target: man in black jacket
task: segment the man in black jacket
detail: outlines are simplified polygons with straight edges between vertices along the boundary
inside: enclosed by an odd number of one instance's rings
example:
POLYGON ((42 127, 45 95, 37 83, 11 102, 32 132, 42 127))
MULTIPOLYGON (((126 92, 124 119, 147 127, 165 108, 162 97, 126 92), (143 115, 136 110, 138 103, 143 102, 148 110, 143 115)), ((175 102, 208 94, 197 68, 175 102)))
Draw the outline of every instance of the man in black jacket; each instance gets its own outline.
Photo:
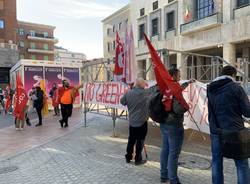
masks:
POLYGON ((36 88, 36 99, 34 101, 34 106, 37 112, 39 119, 39 123, 34 126, 41 126, 42 124, 42 114, 43 102, 44 94, 40 87, 38 85, 36 88))
MULTIPOLYGON (((244 127, 244 120, 242 115, 246 117, 250 117, 250 103, 248 97, 245 92, 243 88, 237 83, 235 81, 236 74, 237 72, 235 68, 231 66, 225 66, 222 70, 221 76, 215 79, 212 83, 208 85, 207 90, 208 101, 209 101, 208 105, 210 132, 211 141, 212 157, 212 180, 213 184, 224 184, 223 171, 223 157, 221 151, 221 147, 217 130, 217 124, 222 129, 235 131, 240 130, 244 127)), ((243 184, 250 183, 250 172, 249 168, 248 159, 243 160, 234 160, 237 170, 238 184, 243 184)))

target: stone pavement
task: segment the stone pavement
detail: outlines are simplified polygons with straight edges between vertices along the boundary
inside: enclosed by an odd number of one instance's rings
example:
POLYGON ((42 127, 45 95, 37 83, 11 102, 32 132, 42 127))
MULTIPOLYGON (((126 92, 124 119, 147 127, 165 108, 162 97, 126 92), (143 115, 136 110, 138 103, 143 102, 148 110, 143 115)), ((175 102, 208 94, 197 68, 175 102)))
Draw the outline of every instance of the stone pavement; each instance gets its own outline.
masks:
MULTIPOLYGON (((47 143, 41 142, 41 145, 34 144, 37 147, 26 147, 27 151, 15 155, 0 161, 0 184, 70 184, 72 183, 79 184, 151 184, 160 183, 159 176, 159 159, 161 139, 159 129, 154 127, 150 126, 147 141, 148 162, 143 166, 137 166, 125 163, 124 154, 126 146, 128 125, 126 121, 118 120, 116 129, 119 137, 115 138, 111 137, 112 133, 112 123, 111 118, 92 114, 88 114, 88 127, 84 129, 79 113, 74 112, 75 117, 70 120, 70 130, 63 130, 59 127, 53 126, 53 122, 47 122, 48 126, 40 129, 28 129, 21 134, 29 134, 32 138, 34 135, 29 132, 34 131, 41 136, 44 134, 48 135, 45 130, 56 133, 47 140, 47 143)), ((207 142, 201 144, 194 141, 197 137, 190 141, 186 142, 184 146, 180 161, 181 165, 179 172, 180 178, 183 184, 209 184, 211 181, 209 146, 207 142)), ((235 173, 232 161, 225 160, 225 184, 236 184, 235 173)), ((27 136, 19 143, 27 141, 27 136)))

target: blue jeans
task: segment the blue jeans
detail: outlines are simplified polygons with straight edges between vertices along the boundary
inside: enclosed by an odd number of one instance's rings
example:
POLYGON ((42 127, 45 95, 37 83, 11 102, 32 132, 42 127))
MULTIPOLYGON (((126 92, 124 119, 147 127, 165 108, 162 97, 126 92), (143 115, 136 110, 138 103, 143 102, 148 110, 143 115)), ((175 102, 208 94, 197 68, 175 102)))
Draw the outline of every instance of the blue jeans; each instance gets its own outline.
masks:
POLYGON ((179 183, 179 179, 177 175, 178 164, 178 160, 181 150, 183 142, 184 136, 184 131, 183 127, 178 128, 174 126, 167 125, 163 123, 164 124, 160 124, 160 128, 163 142, 162 145, 160 161, 161 169, 161 180, 170 180, 170 183, 173 184, 179 183))
MULTIPOLYGON (((210 136, 211 140, 212 158, 212 183, 215 184, 222 184, 224 183, 223 168, 223 157, 221 151, 221 147, 219 139, 219 136, 216 134, 211 134, 210 136)), ((237 169, 237 174, 238 184, 250 184, 250 171, 249 166, 248 159, 240 160, 235 160, 234 158, 235 165, 237 169)))

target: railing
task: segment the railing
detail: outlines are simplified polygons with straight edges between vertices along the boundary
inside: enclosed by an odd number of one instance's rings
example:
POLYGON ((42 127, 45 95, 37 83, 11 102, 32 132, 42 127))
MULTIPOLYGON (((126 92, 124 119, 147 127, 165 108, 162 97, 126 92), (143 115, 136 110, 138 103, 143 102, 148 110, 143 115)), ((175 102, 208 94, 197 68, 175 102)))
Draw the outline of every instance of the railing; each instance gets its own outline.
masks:
POLYGON ((221 13, 217 13, 219 12, 212 14, 206 17, 204 17, 200 19, 195 19, 191 21, 184 24, 180 25, 181 34, 183 34, 191 32, 198 30, 215 25, 216 25, 222 22, 222 17, 221 13))
POLYGON ((43 38, 50 39, 55 39, 55 37, 49 36, 45 36, 44 34, 36 33, 34 34, 30 35, 32 34, 27 34, 27 38, 28 36, 33 37, 43 38))

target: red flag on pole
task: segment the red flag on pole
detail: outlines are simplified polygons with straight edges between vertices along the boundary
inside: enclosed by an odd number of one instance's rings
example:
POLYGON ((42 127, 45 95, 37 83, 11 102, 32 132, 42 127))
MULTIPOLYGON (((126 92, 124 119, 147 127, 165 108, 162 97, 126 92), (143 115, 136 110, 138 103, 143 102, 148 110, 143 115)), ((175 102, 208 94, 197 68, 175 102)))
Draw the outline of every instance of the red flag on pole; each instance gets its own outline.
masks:
POLYGON ((118 32, 116 32, 116 47, 115 62, 114 77, 114 81, 123 81, 125 82, 123 77, 125 76, 123 76, 124 60, 124 47, 123 43, 122 43, 118 32))
MULTIPOLYGON (((182 106, 184 108, 188 111, 189 107, 182 94, 183 89, 178 82, 174 81, 171 75, 170 75, 161 61, 161 60, 156 51, 147 37, 145 33, 144 36, 152 58, 152 63, 154 70, 156 78, 157 83, 162 94, 168 97, 170 97, 172 94, 182 106)), ((171 101, 173 100, 167 100, 164 102, 165 108, 167 111, 171 110, 171 101)))
POLYGON ((18 73, 16 83, 16 87, 14 106, 14 115, 17 119, 24 120, 25 114, 24 115, 24 110, 26 106, 28 101, 28 97, 26 91, 24 89, 21 79, 20 75, 18 73))

